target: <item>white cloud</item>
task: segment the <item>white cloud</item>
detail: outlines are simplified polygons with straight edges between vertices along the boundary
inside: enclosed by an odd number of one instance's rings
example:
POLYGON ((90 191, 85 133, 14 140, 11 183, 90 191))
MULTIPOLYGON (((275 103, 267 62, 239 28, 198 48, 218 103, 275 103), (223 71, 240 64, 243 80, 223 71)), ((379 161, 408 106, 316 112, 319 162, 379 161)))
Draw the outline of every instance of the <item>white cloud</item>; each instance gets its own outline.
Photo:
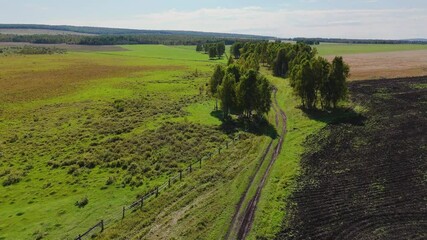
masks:
POLYGON ((380 38, 395 39, 419 37, 427 37, 427 29, 424 25, 427 21, 426 9, 414 9, 346 10, 335 9, 331 10, 290 10, 285 8, 274 10, 269 10, 258 7, 246 7, 244 8, 205 8, 192 11, 180 11, 173 9, 167 11, 129 17, 125 19, 113 19, 106 21, 100 21, 88 19, 77 22, 54 21, 52 24, 62 23, 67 24, 90 25, 113 27, 120 27, 144 29, 191 30, 199 31, 222 32, 255 34, 285 37, 331 37, 354 38, 380 38))

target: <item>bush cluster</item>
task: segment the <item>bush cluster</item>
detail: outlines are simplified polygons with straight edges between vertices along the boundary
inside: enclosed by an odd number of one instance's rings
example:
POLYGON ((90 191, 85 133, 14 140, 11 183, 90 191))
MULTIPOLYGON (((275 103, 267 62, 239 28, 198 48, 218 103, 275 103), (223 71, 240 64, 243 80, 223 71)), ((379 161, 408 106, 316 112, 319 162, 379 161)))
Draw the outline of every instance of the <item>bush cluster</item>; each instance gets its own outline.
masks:
POLYGON ((78 208, 82 208, 86 206, 89 202, 88 198, 86 197, 85 197, 80 200, 76 201, 75 206, 80 207, 78 208))

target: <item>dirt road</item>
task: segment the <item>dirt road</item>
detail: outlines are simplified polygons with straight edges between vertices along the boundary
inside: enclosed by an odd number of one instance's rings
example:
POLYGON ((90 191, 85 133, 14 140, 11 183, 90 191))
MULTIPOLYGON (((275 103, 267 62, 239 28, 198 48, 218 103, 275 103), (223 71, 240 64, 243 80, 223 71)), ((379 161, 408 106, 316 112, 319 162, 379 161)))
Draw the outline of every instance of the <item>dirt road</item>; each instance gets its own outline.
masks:
POLYGON ((273 153, 265 172, 261 172, 261 168, 271 148, 272 142, 268 146, 262 157, 259 165, 253 176, 252 176, 250 181, 236 208, 231 224, 227 233, 225 239, 245 239, 251 229, 254 218, 254 215, 264 186, 270 171, 281 150, 286 132, 286 125, 287 119, 285 113, 279 106, 277 102, 277 90, 274 90, 274 99, 273 106, 276 116, 276 128, 281 128, 279 139, 273 150, 273 153), (244 201, 249 199, 248 192, 252 187, 256 187, 256 194, 250 199, 246 208, 242 210, 244 201), (262 174, 262 179, 258 182, 254 182, 255 177, 260 174, 262 174), (282 124, 280 127, 279 118, 282 124), (234 235, 237 231, 237 236, 234 235))

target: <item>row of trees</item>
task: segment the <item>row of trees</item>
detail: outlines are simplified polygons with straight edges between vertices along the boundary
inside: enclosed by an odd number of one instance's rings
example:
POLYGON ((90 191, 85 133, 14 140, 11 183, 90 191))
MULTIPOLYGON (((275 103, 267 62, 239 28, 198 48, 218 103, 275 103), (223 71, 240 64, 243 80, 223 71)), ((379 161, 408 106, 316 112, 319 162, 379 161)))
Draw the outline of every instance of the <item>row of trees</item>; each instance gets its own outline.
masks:
POLYGON ((259 116, 261 116, 269 111, 271 106, 271 93, 272 87, 267 79, 254 69, 247 69, 235 64, 231 64, 224 68, 220 65, 217 65, 211 78, 209 85, 211 94, 220 100, 220 105, 223 113, 224 119, 228 119, 232 113, 249 118, 255 113, 259 116))
POLYGON ((347 86, 346 81, 349 75, 349 66, 343 62, 342 57, 337 57, 330 63, 324 58, 316 56, 318 51, 305 43, 300 42, 296 44, 287 43, 249 42, 243 43, 237 42, 231 48, 231 53, 240 65, 252 69, 258 69, 261 64, 270 68, 274 76, 281 77, 289 77, 295 95, 299 97, 304 107, 309 108, 314 108, 319 104, 322 109, 333 107, 335 108, 340 100, 344 100, 347 95, 347 86))
POLYGON ((216 43, 210 43, 200 44, 202 43, 197 44, 196 49, 197 52, 202 52, 202 51, 207 54, 209 54, 209 58, 211 59, 218 58, 218 59, 222 57, 224 55, 226 47, 225 46, 225 42, 220 42, 216 43))

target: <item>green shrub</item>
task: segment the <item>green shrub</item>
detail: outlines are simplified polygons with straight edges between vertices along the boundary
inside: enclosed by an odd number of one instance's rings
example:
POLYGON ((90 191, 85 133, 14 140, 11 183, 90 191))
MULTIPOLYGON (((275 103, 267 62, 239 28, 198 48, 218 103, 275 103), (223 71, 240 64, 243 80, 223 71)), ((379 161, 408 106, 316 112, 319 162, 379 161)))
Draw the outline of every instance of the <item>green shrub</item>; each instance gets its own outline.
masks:
POLYGON ((85 207, 88 203, 89 202, 87 197, 83 197, 85 198, 80 199, 82 200, 76 201, 75 206, 80 207, 78 208, 82 208, 85 207))
POLYGON ((125 103, 123 100, 115 100, 113 104, 113 106, 117 111, 118 112, 122 112, 124 111, 125 103))
POLYGON ((18 141, 19 137, 15 134, 15 135, 11 137, 8 141, 10 143, 14 143, 18 141))
POLYGON ((122 181, 123 184, 125 185, 129 184, 132 180, 132 176, 128 176, 130 175, 126 176, 125 176, 122 181))
POLYGON ((24 169, 24 170, 28 170, 26 171, 33 169, 33 165, 29 164, 25 166, 24 169))
POLYGON ((15 184, 21 181, 22 177, 22 174, 16 172, 14 173, 10 173, 7 177, 5 181, 3 182, 3 186, 9 186, 13 184, 15 184))
POLYGON ((37 231, 33 233, 33 239, 38 240, 44 239, 42 238, 47 234, 39 230, 37 230, 37 231))
POLYGON ((107 179, 106 184, 106 185, 110 185, 114 183, 115 182, 115 178, 111 176, 107 179))
POLYGON ((0 177, 6 176, 6 175, 10 174, 11 170, 9 169, 4 169, 6 170, 2 170, 0 173, 0 177))
POLYGON ((60 165, 61 167, 61 164, 55 161, 51 160, 49 160, 47 164, 49 167, 50 165, 52 169, 55 169, 59 167, 60 165))
POLYGON ((80 168, 80 166, 78 165, 72 165, 69 169, 67 173, 70 174, 75 174, 80 168))

